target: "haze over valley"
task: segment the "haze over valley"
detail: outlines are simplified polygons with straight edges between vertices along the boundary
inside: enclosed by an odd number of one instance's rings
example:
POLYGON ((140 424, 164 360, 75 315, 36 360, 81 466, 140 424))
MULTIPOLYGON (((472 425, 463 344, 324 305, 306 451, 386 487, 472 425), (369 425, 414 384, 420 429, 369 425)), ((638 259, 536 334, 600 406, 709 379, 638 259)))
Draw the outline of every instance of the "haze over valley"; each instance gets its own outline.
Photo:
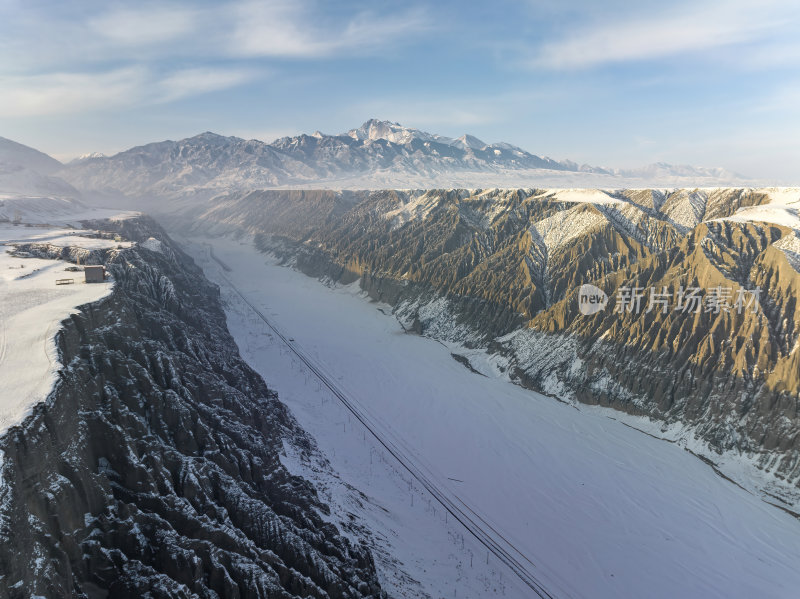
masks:
POLYGON ((53 3, 0 2, 0 599, 509 599, 751 599, 794 599, 800 587, 800 342, 799 8, 791 2, 504 2, 494 3, 267 0, 53 3))

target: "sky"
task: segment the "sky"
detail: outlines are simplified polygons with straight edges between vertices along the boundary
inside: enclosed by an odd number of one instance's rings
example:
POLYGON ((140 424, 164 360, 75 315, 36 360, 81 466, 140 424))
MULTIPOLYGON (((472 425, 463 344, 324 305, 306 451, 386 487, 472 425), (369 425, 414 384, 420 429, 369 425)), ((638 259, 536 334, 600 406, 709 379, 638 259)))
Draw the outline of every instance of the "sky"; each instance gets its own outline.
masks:
POLYGON ((500 0, 485 3, 444 0, 437 2, 375 0, 360 2, 275 1, 47 2, 32 0, 0 0, 0 134, 65 160, 94 151, 110 154, 149 142, 188 137, 204 131, 264 140, 306 132, 342 133, 373 117, 453 137, 469 133, 487 142, 507 141, 539 155, 625 169, 657 162, 727 168, 742 175, 783 184, 800 184, 800 3, 787 0, 606 1, 500 0))

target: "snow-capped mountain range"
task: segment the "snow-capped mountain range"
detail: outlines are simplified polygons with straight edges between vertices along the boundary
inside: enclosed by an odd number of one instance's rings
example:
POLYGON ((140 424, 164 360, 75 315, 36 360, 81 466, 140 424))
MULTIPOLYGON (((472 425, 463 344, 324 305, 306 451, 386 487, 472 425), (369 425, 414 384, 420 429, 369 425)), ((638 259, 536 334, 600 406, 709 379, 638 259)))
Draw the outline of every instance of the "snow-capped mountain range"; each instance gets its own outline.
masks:
POLYGON ((0 162, 10 163, 9 155, 19 156, 23 167, 45 175, 55 174, 70 185, 90 195, 158 198, 197 196, 209 197, 224 191, 273 188, 319 188, 352 189, 457 187, 598 187, 611 188, 657 186, 717 186, 744 182, 743 178, 724 169, 658 164, 631 170, 598 167, 536 155, 508 143, 487 143, 467 133, 456 139, 372 118, 359 127, 338 135, 329 135, 318 132, 277 139, 271 143, 226 136, 208 132, 177 141, 168 140, 135 147, 112 156, 94 153, 85 155, 65 165, 35 151, 6 140, 0 152, 0 162))
MULTIPOLYGON (((345 134, 359 141, 384 139, 396 144, 407 144, 416 139, 426 142, 433 142, 463 149, 482 150, 490 145, 471 135, 467 134, 455 139, 410 128, 388 121, 382 121, 375 119, 370 119, 359 128, 350 130, 345 134)), ((498 148, 518 151, 520 156, 526 154, 523 150, 509 144, 501 143, 492 145, 498 148)))

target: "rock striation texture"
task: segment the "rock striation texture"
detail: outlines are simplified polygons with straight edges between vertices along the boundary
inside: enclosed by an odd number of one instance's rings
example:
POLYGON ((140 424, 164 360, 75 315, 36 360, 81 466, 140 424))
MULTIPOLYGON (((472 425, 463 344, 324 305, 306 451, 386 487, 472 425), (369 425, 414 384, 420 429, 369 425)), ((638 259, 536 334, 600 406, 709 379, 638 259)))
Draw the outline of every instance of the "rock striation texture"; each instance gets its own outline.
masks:
MULTIPOLYGON (((85 306, 67 321, 56 337, 63 369, 54 391, 22 425, 10 429, 0 440, 2 455, 0 498, 0 596, 19 599, 33 596, 102 598, 233 597, 383 597, 369 550, 343 537, 326 519, 327 510, 308 481, 289 474, 280 461, 284 441, 310 448, 309 441, 265 382, 243 362, 226 327, 217 289, 153 222, 143 217, 113 222, 92 223, 141 244, 129 249, 92 253, 91 260, 104 262, 116 282, 113 293, 101 302, 85 306)), ((49 248, 26 248, 32 252, 53 253, 49 248)))

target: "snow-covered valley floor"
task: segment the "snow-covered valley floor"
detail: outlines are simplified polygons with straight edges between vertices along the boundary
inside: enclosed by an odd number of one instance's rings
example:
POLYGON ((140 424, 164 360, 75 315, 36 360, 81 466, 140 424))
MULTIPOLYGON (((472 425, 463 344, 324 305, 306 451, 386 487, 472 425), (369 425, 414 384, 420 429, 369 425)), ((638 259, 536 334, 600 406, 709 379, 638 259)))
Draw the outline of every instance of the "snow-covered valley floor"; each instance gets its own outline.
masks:
POLYGON ((383 581, 392 596, 420 596, 421 589, 433 597, 531 597, 531 590, 446 514, 427 492, 420 488, 234 291, 230 281, 255 307, 337 380, 337 384, 451 496, 471 509, 536 567, 531 568, 554 597, 796 597, 800 586, 800 521, 716 475, 709 466, 674 444, 650 437, 596 410, 580 410, 497 379, 472 373, 452 358, 449 349, 433 340, 405 334, 388 308, 359 297, 357 286, 330 288, 293 270, 276 265, 247 243, 221 239, 195 239, 186 245, 212 280, 221 285, 230 329, 245 359, 266 379, 317 443, 330 465, 302 460, 298 451, 287 447, 287 466, 315 481, 339 522, 352 522, 370 531, 383 581))

